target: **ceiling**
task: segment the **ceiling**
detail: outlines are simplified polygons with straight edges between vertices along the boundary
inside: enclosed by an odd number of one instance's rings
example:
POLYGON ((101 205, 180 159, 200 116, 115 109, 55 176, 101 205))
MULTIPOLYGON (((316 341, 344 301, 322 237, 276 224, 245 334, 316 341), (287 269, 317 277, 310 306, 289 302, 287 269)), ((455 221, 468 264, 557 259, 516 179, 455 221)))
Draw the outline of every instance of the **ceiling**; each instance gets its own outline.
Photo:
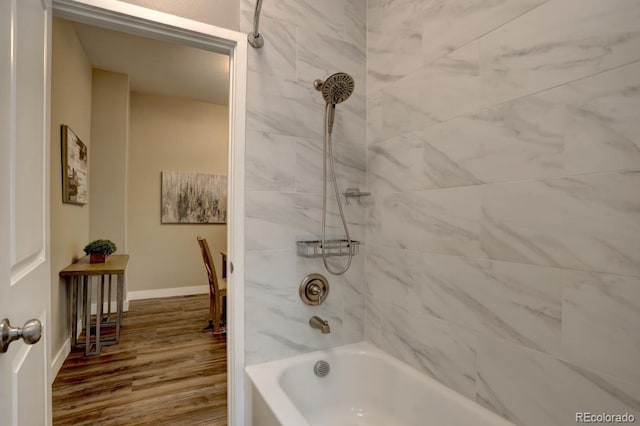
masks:
POLYGON ((225 55, 198 49, 90 26, 74 22, 77 35, 93 67, 100 69, 129 75, 131 92, 169 96, 224 105, 228 105, 229 87, 229 58, 225 55))

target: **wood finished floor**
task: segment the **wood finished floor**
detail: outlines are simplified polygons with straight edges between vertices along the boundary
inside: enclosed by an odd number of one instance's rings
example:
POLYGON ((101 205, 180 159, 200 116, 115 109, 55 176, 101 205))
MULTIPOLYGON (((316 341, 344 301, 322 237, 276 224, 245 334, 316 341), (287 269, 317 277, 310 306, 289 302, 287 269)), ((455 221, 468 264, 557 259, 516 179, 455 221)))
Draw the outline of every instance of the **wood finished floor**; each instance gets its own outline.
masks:
POLYGON ((130 301, 129 312, 124 314, 120 344, 103 348, 99 357, 85 358, 82 351, 74 351, 69 355, 53 384, 53 425, 183 425, 187 426, 201 425, 220 426, 227 425, 226 356, 226 338, 200 332, 207 322, 208 310, 208 295, 130 301))

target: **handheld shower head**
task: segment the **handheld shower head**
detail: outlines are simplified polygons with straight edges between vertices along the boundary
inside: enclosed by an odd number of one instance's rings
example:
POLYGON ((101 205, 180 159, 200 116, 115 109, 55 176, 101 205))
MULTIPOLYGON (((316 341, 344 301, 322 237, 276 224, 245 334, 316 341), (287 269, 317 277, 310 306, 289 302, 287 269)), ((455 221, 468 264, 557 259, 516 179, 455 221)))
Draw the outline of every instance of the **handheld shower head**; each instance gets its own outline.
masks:
POLYGON ((335 115, 335 105, 339 103, 343 102, 349 98, 353 92, 355 85, 354 80, 348 73, 339 72, 328 77, 325 81, 319 80, 314 80, 314 86, 316 90, 321 91, 323 97, 327 103, 329 132, 330 134, 332 132, 335 115))
POLYGON ((340 72, 341 73, 336 73, 328 77, 321 85, 320 89, 326 102, 334 105, 344 101, 350 97, 354 90, 354 79, 348 74, 340 72))
POLYGON ((327 192, 327 163, 329 163, 331 170, 331 178, 342 222, 349 248, 352 242, 349 232, 347 223, 342 206, 339 193, 336 175, 331 136, 334 122, 336 104, 343 102, 349 98, 353 93, 355 84, 353 78, 349 75, 343 72, 339 72, 328 77, 325 81, 319 80, 314 80, 314 85, 315 89, 321 92, 326 103, 325 108, 324 145, 323 174, 323 197, 322 230, 322 257, 325 268, 332 274, 337 275, 341 275, 347 272, 351 264, 353 253, 350 248, 347 263, 342 269, 334 270, 327 262, 327 258, 330 254, 325 249, 326 242, 327 192))

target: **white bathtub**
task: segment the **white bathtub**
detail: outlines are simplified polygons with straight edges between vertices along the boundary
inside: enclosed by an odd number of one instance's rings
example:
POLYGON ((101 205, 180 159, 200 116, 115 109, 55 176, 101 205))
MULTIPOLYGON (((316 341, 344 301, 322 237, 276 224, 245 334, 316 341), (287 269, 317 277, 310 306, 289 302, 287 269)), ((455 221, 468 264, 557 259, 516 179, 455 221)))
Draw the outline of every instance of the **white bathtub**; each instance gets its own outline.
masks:
POLYGON ((367 426, 371 425, 392 426, 464 426, 513 425, 507 421, 366 342, 362 342, 328 350, 319 351, 272 362, 247 367, 246 371, 254 386, 253 411, 253 426, 268 426, 280 424, 286 426, 367 426), (315 363, 321 359, 329 362, 331 370, 327 377, 316 377, 313 368, 315 363))

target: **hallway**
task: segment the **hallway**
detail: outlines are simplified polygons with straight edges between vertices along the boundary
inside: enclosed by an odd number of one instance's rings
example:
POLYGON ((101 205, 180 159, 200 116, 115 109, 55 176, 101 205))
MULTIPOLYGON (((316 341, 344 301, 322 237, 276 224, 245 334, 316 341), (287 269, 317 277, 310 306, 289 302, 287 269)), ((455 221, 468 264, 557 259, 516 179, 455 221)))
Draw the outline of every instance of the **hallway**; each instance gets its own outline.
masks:
POLYGON ((66 360, 53 385, 53 425, 203 425, 222 426, 227 424, 227 389, 226 338, 200 332, 207 322, 208 308, 208 295, 190 296, 130 301, 129 311, 124 314, 121 342, 113 346, 103 347, 101 355, 86 359, 81 351, 73 351, 66 360))

